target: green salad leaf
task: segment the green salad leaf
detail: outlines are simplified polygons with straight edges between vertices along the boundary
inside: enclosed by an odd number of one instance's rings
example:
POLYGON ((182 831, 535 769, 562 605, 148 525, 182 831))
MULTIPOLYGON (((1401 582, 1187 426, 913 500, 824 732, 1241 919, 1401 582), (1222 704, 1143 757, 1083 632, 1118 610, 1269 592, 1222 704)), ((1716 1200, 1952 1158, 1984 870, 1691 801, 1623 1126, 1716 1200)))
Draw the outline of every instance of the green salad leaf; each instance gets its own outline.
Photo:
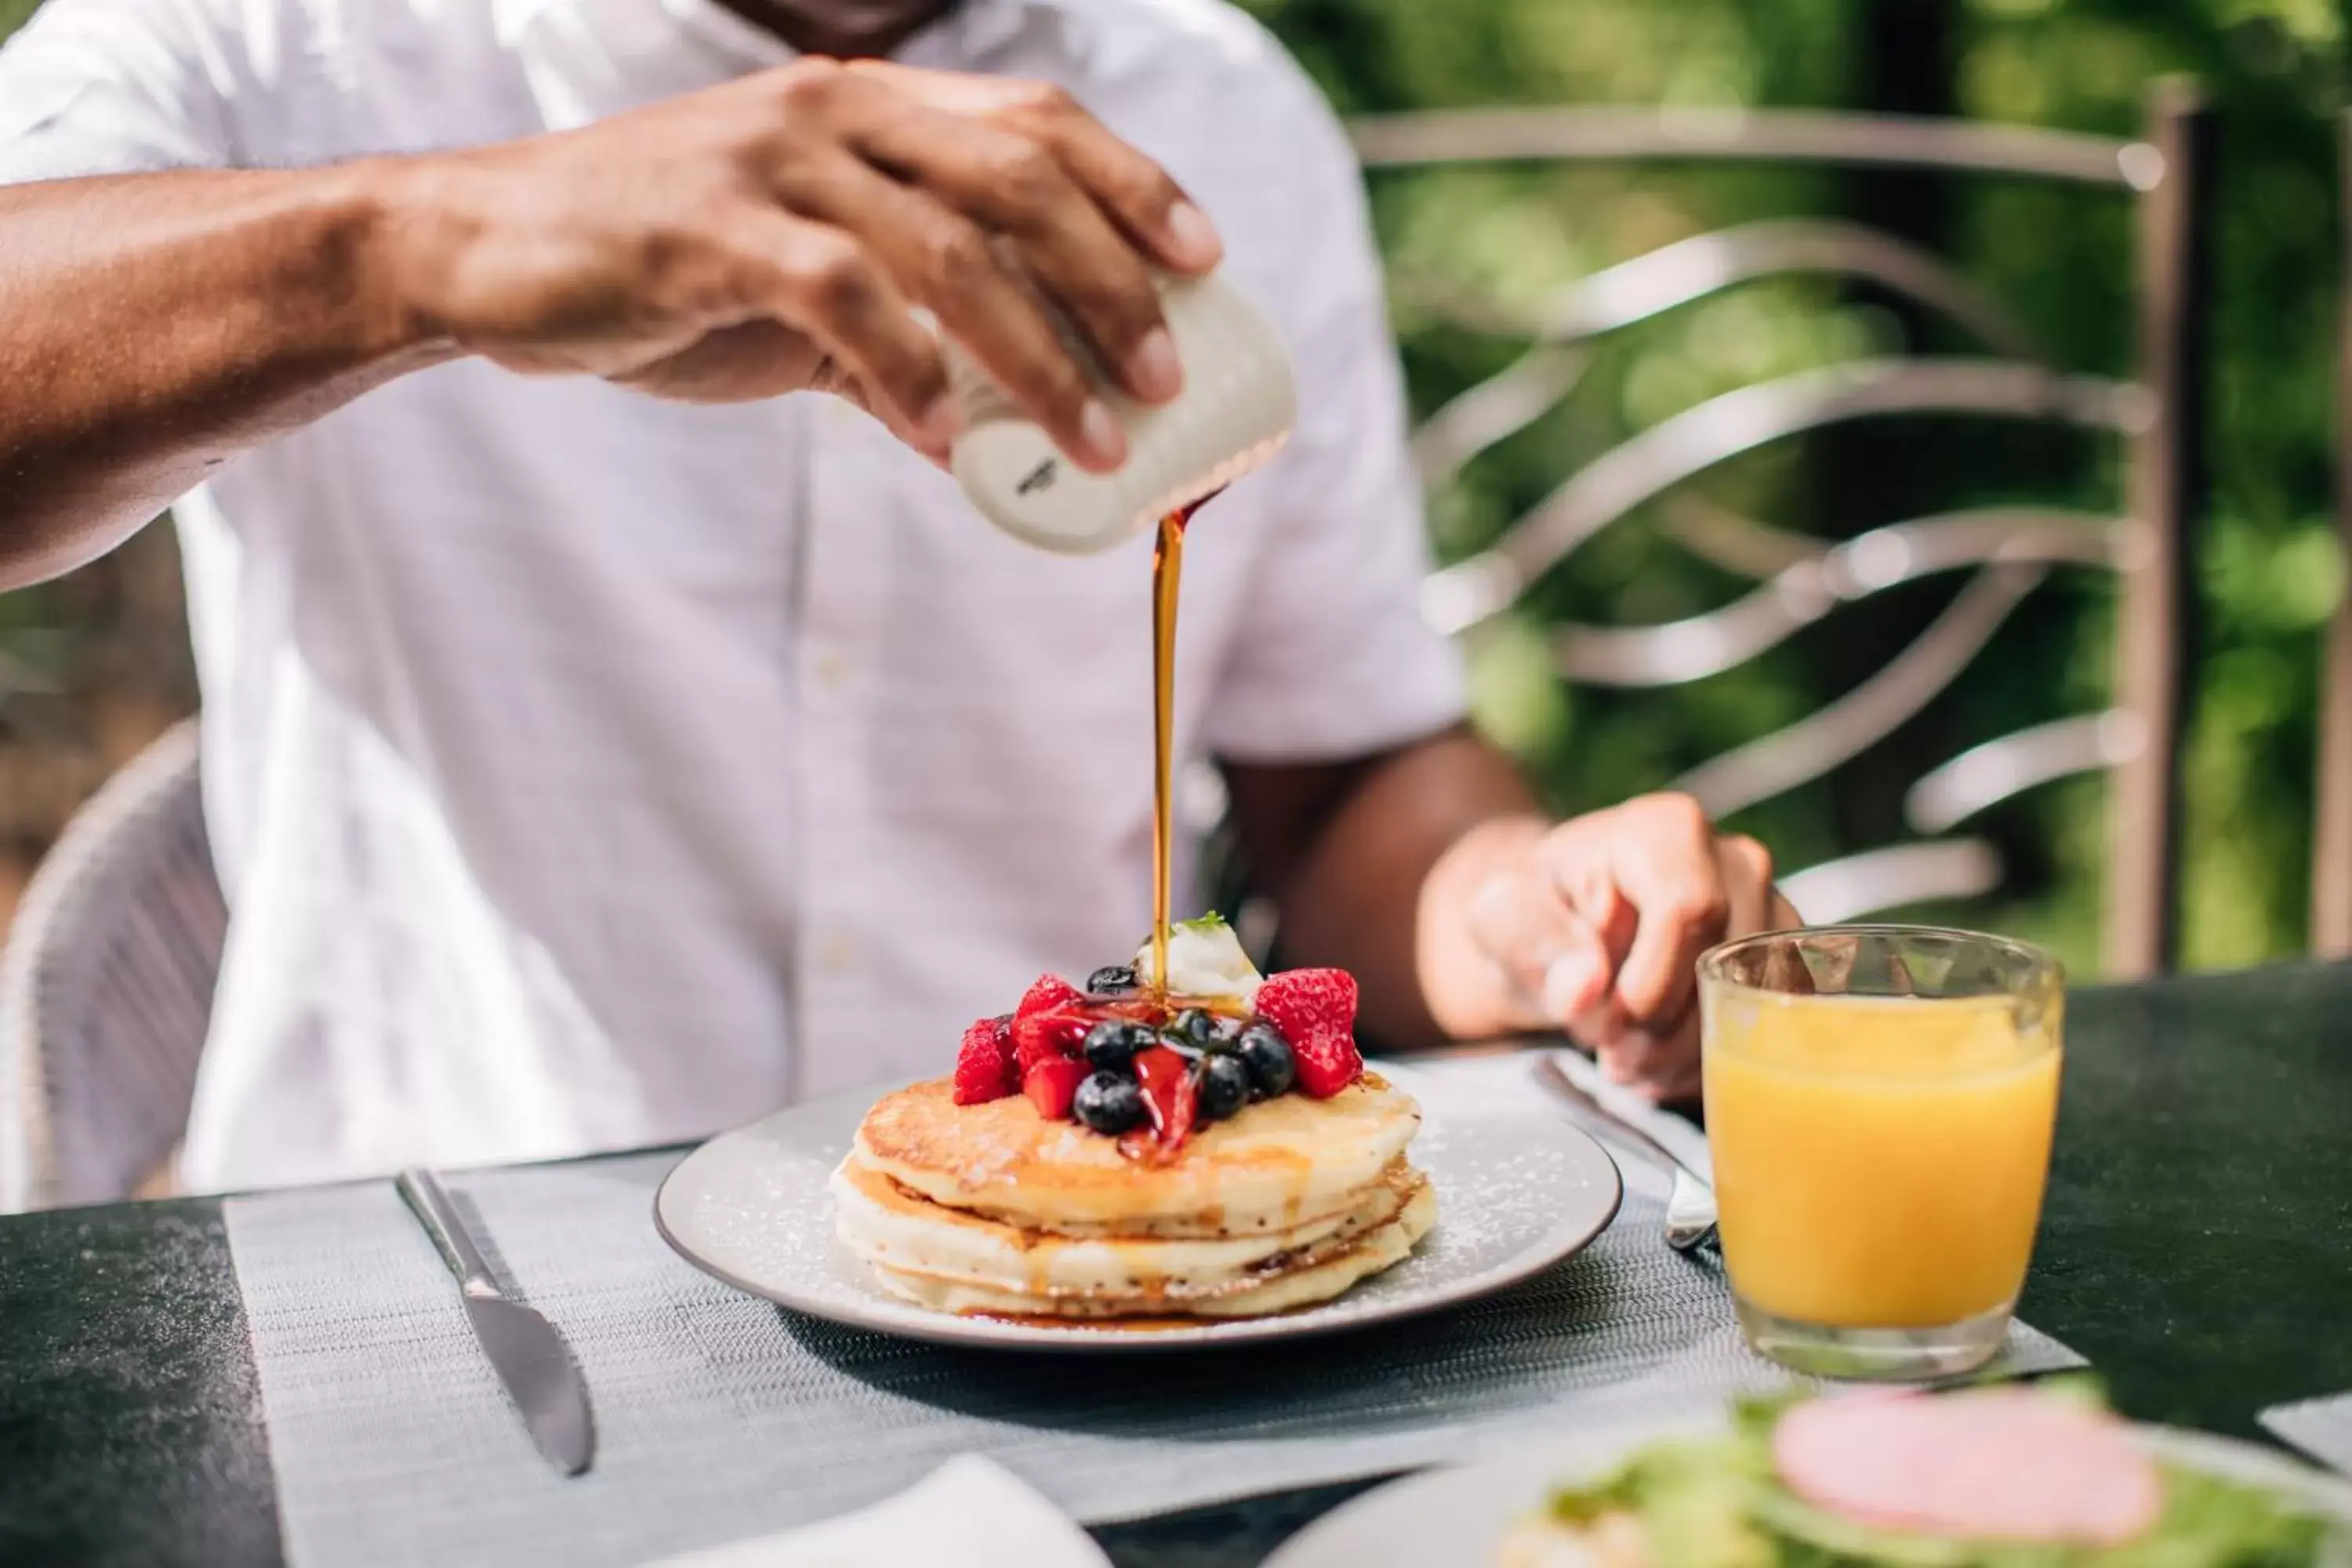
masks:
MULTIPOLYGON (((2352 1568, 2352 1542, 2339 1525, 2267 1489, 2173 1465, 2160 1465, 2167 1503, 2156 1524, 2139 1539, 2117 1547, 1958 1539, 1885 1530, 1827 1512, 1798 1498, 1780 1480, 1770 1454, 1772 1427, 1801 1394, 1740 1403, 1726 1436, 1662 1442, 1643 1449, 1591 1484, 1558 1489, 1549 1498, 1549 1518, 1562 1525, 1584 1529, 1611 1515, 1627 1515, 1640 1521, 1652 1568, 2352 1568)), ((2105 1406, 2096 1383, 2074 1378, 2042 1384, 2049 1396, 2105 1406)))
POLYGON ((1559 1522, 1584 1526, 1610 1514, 1629 1513, 1641 1521, 1654 1568, 1772 1568, 1777 1561, 1772 1542, 1754 1525, 1754 1496, 1767 1478, 1757 1471, 1749 1444, 1736 1438, 1668 1443, 1644 1449, 1616 1471, 1588 1488, 1561 1489, 1551 1497, 1550 1516, 1559 1522))
POLYGON ((2163 1467, 2167 1502, 2158 1526, 2142 1539, 2099 1554, 2103 1568, 2295 1568, 2320 1562, 2332 1531, 2330 1522, 2263 1489, 2200 1471, 2168 1465, 2163 1467))

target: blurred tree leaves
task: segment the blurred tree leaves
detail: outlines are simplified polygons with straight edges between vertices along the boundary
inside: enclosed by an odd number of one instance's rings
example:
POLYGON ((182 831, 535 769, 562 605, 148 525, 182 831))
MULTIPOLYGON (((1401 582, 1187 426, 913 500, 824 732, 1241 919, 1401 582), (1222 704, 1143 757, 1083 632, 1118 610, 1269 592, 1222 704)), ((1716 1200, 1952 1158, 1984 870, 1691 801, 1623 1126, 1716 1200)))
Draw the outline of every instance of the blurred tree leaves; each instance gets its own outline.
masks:
MULTIPOLYGON (((2216 258, 2214 500, 2202 575, 2207 655, 2189 763, 2187 954, 2192 964, 2244 963, 2299 948, 2304 929, 2318 632, 2344 575, 2329 525, 2332 341, 2338 237, 2335 117, 2344 106, 2346 8, 2328 0, 1246 0, 1349 113, 1517 102, 1884 107, 1882 75, 1920 65, 1888 58, 1907 44, 1942 75, 1940 100, 1972 117, 2132 136, 2152 79, 2182 70, 2202 79, 2224 121, 2216 258)), ((1742 585, 1661 540, 1655 506, 1613 527, 1534 589, 1509 623, 1473 649, 1481 721, 1529 762, 1557 805, 1576 809, 1661 784, 1708 754, 1772 729, 1852 686, 1882 647, 1830 625, 1740 670, 1660 694, 1568 689, 1549 674, 1544 630, 1559 620, 1650 623, 1726 603, 1742 585)), ((1886 193, 1849 174, 1652 167, 1416 172, 1375 177, 1375 216, 1401 280, 1396 316, 1417 406, 1423 413, 1506 359, 1413 309, 1411 279, 1451 273, 1517 300, 1673 239, 1763 215, 1878 213, 1886 193)), ((1564 408, 1475 464, 1433 520, 1442 553, 1465 554, 1609 442, 1719 390, 1802 366, 1909 348, 1968 350, 1864 295, 1782 281, 1733 291, 1609 344, 1564 408)), ((2134 258, 2129 200, 2038 183, 1947 180, 1919 202, 1948 254, 2019 315, 2058 363, 2098 374, 2130 373, 2134 258)), ((1916 481, 1936 480, 1935 506, 2027 499, 2112 510, 2122 500, 2119 452, 2059 436, 1881 426, 1829 444, 1842 466, 1865 439, 1897 443, 1894 469, 1841 485, 1794 452, 1773 450, 1702 479, 1709 502, 1833 538, 1920 510, 1916 481)), ((2095 576, 2067 574, 2008 625, 1961 684, 1893 739, 1905 775, 2018 725, 2095 707, 2107 692, 2112 595, 2095 576)), ((2044 789, 1977 824, 2003 843, 2017 879, 1999 907, 1933 911, 2050 940, 2083 971, 2095 962, 2103 792, 2088 779, 2044 789)), ((1821 786, 1745 814, 1791 865, 1875 845, 1900 828, 1882 769, 1875 816, 1821 786)), ((1914 589, 1880 615, 1915 625, 1948 597, 1951 583, 1914 589)))

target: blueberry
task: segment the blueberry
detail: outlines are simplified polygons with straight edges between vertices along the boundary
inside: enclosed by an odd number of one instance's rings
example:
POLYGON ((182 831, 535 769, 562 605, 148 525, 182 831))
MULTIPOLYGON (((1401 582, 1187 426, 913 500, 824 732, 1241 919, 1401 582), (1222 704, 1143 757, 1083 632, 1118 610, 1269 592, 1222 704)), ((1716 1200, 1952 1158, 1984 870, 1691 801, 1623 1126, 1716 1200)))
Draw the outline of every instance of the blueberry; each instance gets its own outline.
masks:
POLYGON ((1239 1058, 1223 1053, 1205 1056, 1199 1066, 1197 1110, 1200 1118, 1213 1121, 1232 1116, 1248 1102, 1252 1085, 1249 1071, 1239 1058))
POLYGON ((1245 1026, 1244 1020, 1228 1015, 1215 1015, 1213 1019, 1213 1045, 1220 1048, 1230 1047, 1235 1044, 1245 1026))
POLYGON ((1217 1020, 1213 1014, 1199 1008, 1187 1008, 1178 1014, 1173 1021, 1172 1031, 1194 1047, 1206 1047, 1215 1040, 1217 1034, 1217 1020))
POLYGON ((1148 1026, 1119 1019, 1108 1019, 1095 1025, 1085 1037, 1083 1050, 1088 1064, 1098 1071, 1118 1074, 1130 1073, 1135 1054, 1155 1044, 1157 1037, 1148 1026))
POLYGON ((1141 1126, 1148 1116, 1139 1084, 1132 1079, 1099 1070, 1080 1082, 1075 1093, 1071 1108, 1079 1122, 1100 1134, 1118 1135, 1141 1126))
POLYGON ((1258 1024, 1247 1027, 1241 1035, 1235 1048, 1239 1060, 1245 1065, 1252 1089, 1259 1099, 1287 1093, 1296 1082, 1297 1069, 1292 1049, 1279 1033, 1267 1025, 1258 1024))
POLYGON ((1097 969, 1089 975, 1085 988, 1087 993, 1097 995, 1114 996, 1129 994, 1139 989, 1139 979, 1133 965, 1113 965, 1097 969))

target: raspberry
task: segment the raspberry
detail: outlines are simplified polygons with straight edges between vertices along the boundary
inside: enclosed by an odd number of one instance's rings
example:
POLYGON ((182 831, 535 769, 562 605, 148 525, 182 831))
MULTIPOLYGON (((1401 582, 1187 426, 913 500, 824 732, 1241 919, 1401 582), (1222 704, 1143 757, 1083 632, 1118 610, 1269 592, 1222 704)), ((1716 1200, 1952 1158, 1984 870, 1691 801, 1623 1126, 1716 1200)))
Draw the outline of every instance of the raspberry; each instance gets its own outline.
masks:
POLYGON ((1055 1010, 1015 1015, 1010 1027, 1013 1047, 1020 1072, 1024 1075, 1038 1064, 1077 1056, 1093 1021, 1087 1015, 1075 1010, 1055 1010))
POLYGON ((1282 971, 1265 979, 1253 1004, 1256 1015, 1277 1029, 1295 1047, 1304 1039, 1328 1033, 1350 1034, 1358 1003, 1358 987, 1353 976, 1343 970, 1327 968, 1282 971))
POLYGON ((1017 1022, 1040 1013, 1066 1008, 1080 1004, 1085 1000, 1083 994, 1058 976, 1049 973, 1040 975, 1022 996, 1013 1016, 1017 1022))
POLYGON ((1312 1098, 1326 1099, 1337 1094, 1361 1077, 1364 1063, 1351 1034, 1344 1029, 1324 1031, 1290 1040, 1300 1089, 1312 1098))
POLYGON ((976 1021, 963 1033, 953 1078, 953 1100, 957 1105, 971 1105, 1000 1099, 1018 1091, 1021 1083, 1009 1028, 1009 1015, 976 1021))
POLYGON ((1068 1121, 1076 1088, 1088 1075, 1089 1068, 1082 1062, 1058 1058, 1035 1063, 1024 1072, 1021 1088, 1043 1119, 1068 1121))

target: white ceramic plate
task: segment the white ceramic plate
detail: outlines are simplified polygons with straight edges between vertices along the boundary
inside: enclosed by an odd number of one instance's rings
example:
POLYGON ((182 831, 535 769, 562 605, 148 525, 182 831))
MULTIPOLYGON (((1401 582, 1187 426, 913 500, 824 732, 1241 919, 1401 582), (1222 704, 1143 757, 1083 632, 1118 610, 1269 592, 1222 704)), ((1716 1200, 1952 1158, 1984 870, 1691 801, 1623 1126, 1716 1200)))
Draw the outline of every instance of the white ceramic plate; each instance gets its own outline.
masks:
MULTIPOLYGON (((1596 1479, 1633 1451, 1663 1437, 1721 1430, 1725 1416, 1716 1414, 1661 1417, 1600 1428, 1475 1463, 1428 1471, 1374 1489, 1325 1515, 1278 1549, 1263 1568, 1424 1568, 1440 1563, 1454 1568, 1485 1568, 1514 1522, 1541 1507, 1553 1486, 1596 1479)), ((2259 1485, 2309 1500, 2316 1509, 2352 1522, 2352 1487, 2273 1451, 2204 1434, 2141 1426, 2134 1429, 2158 1456, 2172 1463, 2259 1485)))
POLYGON ((1581 1249, 1612 1221, 1622 1193, 1617 1169, 1599 1145, 1529 1094, 1489 1079, 1381 1067, 1381 1072, 1421 1101, 1425 1121, 1408 1155, 1432 1176, 1439 1209, 1436 1226, 1408 1259, 1322 1306, 1270 1318, 1169 1328, 1032 1325, 935 1312, 890 1296, 835 1239, 828 1181, 877 1093, 866 1091, 805 1103, 713 1140, 680 1162, 656 1195, 656 1221, 666 1240, 691 1263, 729 1284, 817 1318, 911 1338, 962 1345, 1091 1352, 1166 1349, 1305 1336, 1402 1318, 1471 1300, 1520 1281, 1581 1249))

